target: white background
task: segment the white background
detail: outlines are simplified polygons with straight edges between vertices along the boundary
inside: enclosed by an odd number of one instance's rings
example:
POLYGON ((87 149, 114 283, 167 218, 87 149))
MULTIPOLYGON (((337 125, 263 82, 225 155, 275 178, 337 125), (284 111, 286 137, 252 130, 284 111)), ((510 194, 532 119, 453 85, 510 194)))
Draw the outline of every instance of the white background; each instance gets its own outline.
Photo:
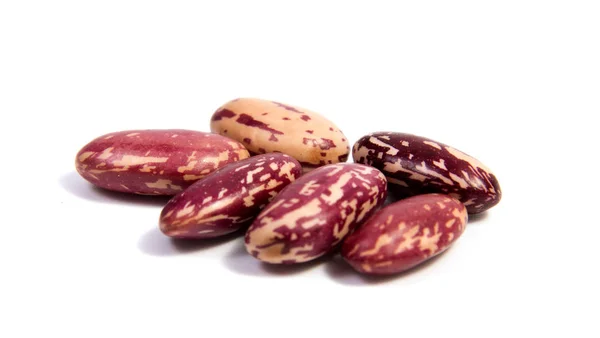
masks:
POLYGON ((0 1, 1 230, 0 237, 0 337, 218 337, 226 335, 295 337, 358 336, 420 337, 425 336, 498 337, 559 335, 597 338, 599 309, 598 124, 590 119, 600 112, 600 9, 598 1, 516 1, 307 2, 92 1, 0 1), (246 254, 239 237, 189 245, 176 245, 158 232, 157 221, 164 200, 125 196, 96 190, 74 172, 74 156, 81 147, 95 137, 117 130, 156 128, 183 128, 209 131, 209 117, 219 105, 234 98, 247 96, 272 99, 316 110, 335 122, 353 142, 367 132, 387 130, 418 134, 449 144, 474 156, 493 169, 505 193, 500 204, 470 224, 462 238, 443 256, 422 267, 392 279, 373 280, 360 277, 338 258, 286 269, 264 266, 246 254))

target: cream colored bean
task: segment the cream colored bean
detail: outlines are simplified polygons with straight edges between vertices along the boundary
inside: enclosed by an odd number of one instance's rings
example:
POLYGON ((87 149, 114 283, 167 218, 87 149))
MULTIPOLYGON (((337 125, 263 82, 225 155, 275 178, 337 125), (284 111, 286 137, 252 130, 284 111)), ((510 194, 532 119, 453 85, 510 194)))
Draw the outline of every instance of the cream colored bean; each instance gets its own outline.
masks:
POLYGON ((255 154, 274 152, 280 152, 285 153, 295 158, 305 167, 315 167, 342 162, 346 162, 349 152, 349 144, 346 138, 336 125, 319 114, 306 109, 272 101, 250 98, 241 98, 229 102, 218 109, 211 118, 211 131, 229 137, 243 143, 248 150, 255 154))

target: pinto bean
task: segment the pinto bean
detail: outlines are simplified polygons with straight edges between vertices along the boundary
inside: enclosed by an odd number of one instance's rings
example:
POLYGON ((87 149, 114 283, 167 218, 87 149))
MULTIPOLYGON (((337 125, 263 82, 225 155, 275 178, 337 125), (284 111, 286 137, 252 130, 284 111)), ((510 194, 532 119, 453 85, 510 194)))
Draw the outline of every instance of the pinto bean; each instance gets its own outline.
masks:
POLYGON ((280 152, 285 153, 297 159, 305 168, 310 169, 320 166, 342 162, 346 162, 349 154, 349 144, 346 138, 336 125, 319 114, 306 109, 277 102, 250 98, 241 98, 229 102, 218 109, 211 118, 211 131, 229 137, 243 143, 248 150, 255 154, 274 152, 280 152))
POLYGON ((247 231, 245 239, 247 251, 257 259, 270 263, 285 264, 305 262, 326 254, 359 224, 368 217, 383 204, 387 191, 385 178, 381 172, 371 167, 359 164, 342 163, 323 166, 302 176, 283 190, 258 216, 247 231))
POLYGON ((427 194, 413 197, 393 203, 380 210, 352 234, 345 239, 341 251, 342 256, 355 270, 367 274, 387 275, 401 272, 422 263, 443 252, 460 237, 464 230, 468 218, 466 208, 457 200, 448 196, 439 194, 427 194))
POLYGON ((284 154, 273 153, 256 156, 227 165, 194 184, 170 200, 161 213, 160 222, 160 229, 166 235, 177 238, 209 238, 224 235, 238 230, 247 227, 263 208, 285 187, 301 175, 302 171, 301 165, 293 158, 284 154))
POLYGON ((370 165, 380 170, 386 175, 388 182, 394 186, 394 191, 406 196, 410 196, 428 193, 438 193, 447 194, 463 202, 469 213, 480 213, 496 205, 501 200, 501 190, 496 176, 484 165, 476 159, 456 149, 439 142, 422 137, 408 134, 388 132, 378 132, 364 136, 353 145, 353 157, 355 162, 370 165))
POLYGON ((131 130, 107 134, 96 138, 81 149, 76 156, 76 169, 81 176, 96 186, 110 190, 139 194, 162 195, 175 195, 206 175, 227 164, 250 157, 248 151, 238 142, 216 134, 185 130, 131 130))

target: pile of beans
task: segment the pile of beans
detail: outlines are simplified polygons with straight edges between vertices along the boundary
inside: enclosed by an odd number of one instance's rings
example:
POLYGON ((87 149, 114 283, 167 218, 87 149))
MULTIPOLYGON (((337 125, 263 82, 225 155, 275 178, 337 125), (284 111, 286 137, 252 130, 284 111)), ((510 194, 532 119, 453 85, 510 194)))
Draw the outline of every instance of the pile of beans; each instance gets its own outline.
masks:
POLYGON ((257 99, 241 98, 226 103, 212 115, 210 126, 212 133, 186 130, 136 130, 117 132, 98 137, 82 148, 76 156, 76 169, 81 176, 98 187, 126 193, 154 195, 174 195, 160 213, 159 226, 163 234, 175 238, 200 239, 216 237, 244 230, 247 252, 261 261, 274 264, 290 264, 306 262, 338 249, 345 260, 357 271, 367 274, 389 275, 399 273, 424 262, 448 249, 463 234, 469 214, 481 213, 497 204, 502 196, 498 181, 489 169, 473 157, 437 141, 409 134, 394 132, 379 132, 368 134, 357 141, 352 148, 353 163, 346 163, 350 152, 349 142, 341 131, 330 121, 315 112, 281 103, 257 99), (398 200, 382 208, 389 190, 398 200))

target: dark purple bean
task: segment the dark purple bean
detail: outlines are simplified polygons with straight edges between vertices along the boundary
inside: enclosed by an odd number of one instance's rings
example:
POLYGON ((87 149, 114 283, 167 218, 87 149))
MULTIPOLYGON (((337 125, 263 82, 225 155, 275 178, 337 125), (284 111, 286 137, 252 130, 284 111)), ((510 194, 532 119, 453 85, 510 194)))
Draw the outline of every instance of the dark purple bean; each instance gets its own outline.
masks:
POLYGON ((440 193, 447 194, 461 201, 466 206, 469 213, 480 213, 496 205, 501 200, 501 190, 497 179, 489 169, 476 159, 462 152, 444 144, 422 137, 408 134, 389 132, 378 132, 364 136, 355 143, 353 149, 353 157, 355 162, 370 165, 382 171, 386 176, 389 183, 393 184, 394 191, 406 196, 410 196, 427 193, 440 193))

